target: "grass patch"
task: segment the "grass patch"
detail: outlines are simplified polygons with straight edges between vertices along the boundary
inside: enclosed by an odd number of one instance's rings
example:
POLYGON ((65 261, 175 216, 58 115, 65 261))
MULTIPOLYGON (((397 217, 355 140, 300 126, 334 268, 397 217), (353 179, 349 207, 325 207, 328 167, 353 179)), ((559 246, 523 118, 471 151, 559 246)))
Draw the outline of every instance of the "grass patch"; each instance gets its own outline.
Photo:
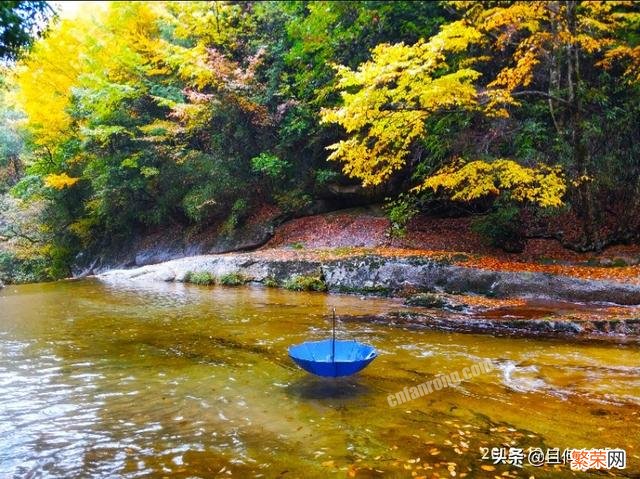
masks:
POLYGON ((628 263, 622 258, 615 258, 611 263, 611 267, 624 267, 628 266, 628 263))
POLYGON ((241 285, 247 282, 247 278, 239 272, 231 272, 226 274, 225 274, 220 277, 219 282, 221 285, 230 286, 236 286, 241 285))
POLYGON ((293 291, 326 291, 327 287, 323 279, 319 276, 314 276, 294 275, 285 281, 284 286, 287 289, 293 291))
POLYGON ((290 247, 295 250, 300 250, 305 249, 305 247, 304 243, 300 242, 295 242, 290 244, 290 247))
POLYGON ((540 256, 538 259, 538 263, 544 265, 553 265, 558 263, 558 261, 552 258, 545 256, 540 256))
POLYGON ((211 285, 215 283, 215 277, 211 273, 207 272, 195 272, 189 271, 185 274, 184 281, 185 283, 189 283, 199 285, 211 285))
POLYGON ((337 247, 330 251, 336 256, 351 256, 359 254, 363 254, 365 251, 363 248, 345 246, 341 247, 337 247))
POLYGON ((275 288, 279 287, 281 285, 280 284, 276 278, 272 276, 268 276, 270 277, 265 278, 263 282, 263 283, 266 287, 275 288))

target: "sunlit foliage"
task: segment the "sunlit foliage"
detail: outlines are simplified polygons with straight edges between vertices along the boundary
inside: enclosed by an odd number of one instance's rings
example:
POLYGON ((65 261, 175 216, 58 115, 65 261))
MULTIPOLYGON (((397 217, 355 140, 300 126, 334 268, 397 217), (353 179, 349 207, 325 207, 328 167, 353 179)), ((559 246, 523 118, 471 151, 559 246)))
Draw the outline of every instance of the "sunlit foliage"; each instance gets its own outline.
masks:
POLYGON ((69 177, 65 172, 61 174, 51 174, 44 177, 44 185, 51 188, 60 190, 74 185, 78 180, 78 178, 73 178, 69 177))
POLYGON ((497 196, 506 191, 515 201, 528 201, 543 207, 559 207, 562 203, 562 199, 566 190, 566 184, 559 168, 542 167, 537 169, 524 167, 511 160, 499 159, 489 163, 482 161, 471 161, 461 166, 453 165, 444 168, 426 180, 418 189, 422 190, 427 188, 435 190, 441 188, 450 193, 453 200, 470 201, 488 196, 497 196))
MULTIPOLYGON (((621 111, 606 104, 614 98, 631 102, 638 101, 638 27, 640 23, 640 6, 634 2, 474 2, 456 1, 444 3, 462 19, 446 23, 437 35, 413 44, 378 45, 372 52, 372 58, 355 68, 337 67, 343 104, 323 112, 323 121, 342 126, 347 137, 329 146, 329 159, 340 161, 346 174, 361 181, 364 186, 381 184, 408 172, 419 185, 414 191, 440 190, 448 192, 451 199, 469 202, 485 196, 498 196, 507 191, 511 200, 532 203, 543 207, 560 206, 566 191, 585 224, 585 237, 591 236, 588 225, 597 222, 595 196, 598 188, 611 186, 608 176, 599 177, 595 172, 619 167, 615 158, 601 153, 599 142, 606 142, 606 119, 615 116, 626 129, 631 125, 621 111), (458 157, 471 158, 463 167, 455 162, 458 157), (532 129, 528 137, 516 132, 524 127, 532 129), (486 138, 478 142, 478 130, 486 132, 486 138), (542 129, 546 130, 547 142, 543 141, 542 129), (567 191, 566 180, 573 186, 567 191)), ((640 174, 635 159, 632 168, 634 179, 640 174)), ((618 152, 618 160, 632 153, 626 145, 624 154, 618 152)))
POLYGON ((416 139, 425 136, 425 120, 432 114, 456 108, 470 109, 477 104, 474 82, 481 74, 471 68, 447 69, 446 54, 464 52, 470 43, 478 40, 479 33, 462 22, 454 22, 447 25, 428 42, 420 42, 411 46, 401 44, 377 46, 372 53, 372 60, 361 64, 355 71, 345 67, 338 67, 339 86, 343 91, 343 107, 323 111, 323 121, 340 123, 351 136, 347 139, 329 147, 333 152, 328 159, 343 161, 346 174, 362 180, 363 185, 376 185, 387 179, 393 171, 402 167, 416 139))

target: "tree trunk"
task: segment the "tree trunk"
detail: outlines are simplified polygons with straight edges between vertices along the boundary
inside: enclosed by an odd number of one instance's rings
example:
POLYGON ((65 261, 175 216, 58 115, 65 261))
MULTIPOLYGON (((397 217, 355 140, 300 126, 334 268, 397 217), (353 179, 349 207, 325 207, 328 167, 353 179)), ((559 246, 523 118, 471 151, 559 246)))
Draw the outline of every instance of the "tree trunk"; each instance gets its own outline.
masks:
POLYGON ((570 107, 568 124, 574 174, 578 181, 576 209, 577 214, 582 224, 584 237, 583 241, 586 247, 592 246, 598 248, 596 235, 594 229, 595 222, 592 192, 588 161, 588 154, 584 142, 582 123, 583 108, 581 96, 580 57, 580 49, 575 39, 577 32, 577 20, 576 15, 577 1, 571 0, 567 2, 567 25, 571 39, 567 47, 567 91, 570 107))

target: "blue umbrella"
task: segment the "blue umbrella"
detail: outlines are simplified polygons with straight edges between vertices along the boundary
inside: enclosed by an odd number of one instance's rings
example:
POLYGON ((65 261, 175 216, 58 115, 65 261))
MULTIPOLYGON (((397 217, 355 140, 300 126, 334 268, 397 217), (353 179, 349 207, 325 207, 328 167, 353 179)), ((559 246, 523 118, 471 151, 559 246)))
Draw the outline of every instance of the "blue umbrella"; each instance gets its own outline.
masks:
POLYGON ((333 313, 333 338, 319 341, 310 341, 289 347, 289 355, 296 364, 306 371, 319 376, 330 377, 348 376, 356 373, 366 367, 377 355, 375 348, 369 345, 350 340, 335 340, 335 334, 335 307, 333 313))

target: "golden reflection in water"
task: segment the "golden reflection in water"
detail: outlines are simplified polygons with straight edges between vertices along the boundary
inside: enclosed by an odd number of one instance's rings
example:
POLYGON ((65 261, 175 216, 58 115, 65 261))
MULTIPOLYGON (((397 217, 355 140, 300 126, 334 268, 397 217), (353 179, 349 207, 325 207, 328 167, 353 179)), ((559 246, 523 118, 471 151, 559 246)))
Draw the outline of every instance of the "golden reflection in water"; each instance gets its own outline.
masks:
MULTIPOLYGON (((436 472, 442 477, 492 477, 511 470, 510 477, 568 477, 568 469, 496 466, 495 472, 482 469, 480 447, 626 448, 629 475, 640 474, 640 351, 637 346, 506 338, 430 331, 359 321, 340 323, 339 335, 376 345, 381 356, 356 377, 336 380, 313 378, 293 365, 286 353, 288 345, 328 335, 330 307, 336 307, 340 315, 365 316, 403 308, 399 301, 309 293, 295 293, 258 287, 208 288, 170 284, 151 285, 105 284, 96 280, 7 287, 0 294, 0 477, 305 477, 431 477, 436 472), (393 409, 387 402, 387 395, 447 372, 458 371, 488 357, 496 369, 453 388, 443 389, 393 409)), ((595 474, 581 473, 581 477, 601 477, 595 474)))

